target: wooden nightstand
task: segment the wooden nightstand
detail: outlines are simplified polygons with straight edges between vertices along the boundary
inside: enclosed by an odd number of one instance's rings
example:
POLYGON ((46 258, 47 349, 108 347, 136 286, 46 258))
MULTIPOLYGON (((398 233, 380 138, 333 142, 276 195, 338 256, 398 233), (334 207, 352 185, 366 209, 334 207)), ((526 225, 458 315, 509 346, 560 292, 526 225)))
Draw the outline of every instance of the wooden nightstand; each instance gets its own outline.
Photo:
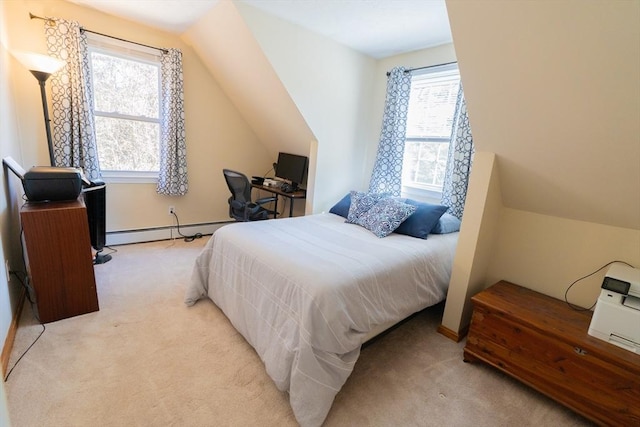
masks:
POLYGON ((473 297, 474 310, 464 353, 464 360, 468 362, 483 361, 499 369, 599 424, 627 426, 640 425, 640 356, 587 334, 592 312, 573 310, 564 302, 505 281, 501 281, 473 297))

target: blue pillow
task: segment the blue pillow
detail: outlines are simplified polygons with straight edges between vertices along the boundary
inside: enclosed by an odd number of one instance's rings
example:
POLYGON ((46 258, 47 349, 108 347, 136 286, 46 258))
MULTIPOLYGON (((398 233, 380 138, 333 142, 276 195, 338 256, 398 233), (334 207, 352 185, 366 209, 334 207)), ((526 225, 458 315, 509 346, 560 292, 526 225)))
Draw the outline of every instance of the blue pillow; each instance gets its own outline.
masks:
POLYGON ((363 226, 368 230, 374 233, 377 237, 382 238, 390 234, 395 230, 408 218, 416 211, 417 207, 406 203, 400 200, 391 198, 384 198, 376 203, 369 209, 357 218, 356 224, 363 226))
POLYGON ((351 223, 355 223, 359 217, 370 209, 381 199, 389 197, 387 193, 369 193, 354 191, 350 192, 351 201, 346 222, 351 223))
POLYGON ((329 210, 329 212, 346 218, 348 217, 349 210, 351 202, 351 194, 347 193, 344 197, 329 210))
POLYGON ((448 207, 442 205, 438 205, 421 202, 406 198, 405 203, 412 205, 417 207, 415 213, 402 223, 395 231, 397 233, 419 238, 426 239, 431 231, 438 222, 441 217, 446 211, 448 207))
POLYGON ((458 232, 460 230, 461 222, 458 218, 453 215, 449 213, 444 213, 437 223, 431 231, 432 234, 445 234, 454 232, 458 232))

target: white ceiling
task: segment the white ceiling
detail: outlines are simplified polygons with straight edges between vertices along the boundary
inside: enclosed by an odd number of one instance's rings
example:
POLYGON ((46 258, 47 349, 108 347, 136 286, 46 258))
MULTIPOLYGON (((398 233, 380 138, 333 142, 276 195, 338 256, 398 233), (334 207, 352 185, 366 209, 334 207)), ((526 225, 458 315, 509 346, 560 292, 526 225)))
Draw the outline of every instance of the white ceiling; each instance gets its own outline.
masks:
MULTIPOLYGON (((375 58, 381 58, 451 42, 451 33, 446 9, 445 0, 232 0, 244 3, 328 37, 336 41, 375 58)), ((104 12, 139 22, 174 33, 182 33, 220 0, 148 0, 142 1, 120 0, 69 0, 74 3, 91 7, 104 12)))

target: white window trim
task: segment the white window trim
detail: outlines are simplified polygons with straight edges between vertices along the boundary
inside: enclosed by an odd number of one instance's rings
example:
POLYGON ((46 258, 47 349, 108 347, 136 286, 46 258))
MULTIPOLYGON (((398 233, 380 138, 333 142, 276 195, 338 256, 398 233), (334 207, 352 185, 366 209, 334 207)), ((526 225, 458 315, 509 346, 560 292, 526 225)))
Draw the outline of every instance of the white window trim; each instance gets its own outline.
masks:
POLYGON ((459 71, 457 62, 447 64, 425 67, 421 69, 417 69, 412 71, 412 77, 414 77, 428 74, 433 77, 440 77, 439 74, 446 75, 459 74, 459 71))
POLYGON ((134 171, 118 171, 102 170, 101 173, 102 179, 107 183, 128 183, 132 184, 151 183, 157 184, 159 172, 153 171, 146 172, 134 171))
MULTIPOLYGON (((93 52, 100 53, 125 59, 134 59, 160 68, 159 60, 161 56, 158 50, 148 47, 116 39, 93 33, 87 33, 89 55, 93 52)), ((100 173, 103 180, 107 183, 124 183, 133 184, 152 183, 157 184, 159 176, 159 171, 133 171, 111 170, 101 169, 100 173)), ((132 116, 113 113, 103 113, 93 114, 105 117, 122 118, 157 123, 161 126, 162 108, 162 101, 159 105, 160 109, 158 119, 151 118, 143 116, 132 116)), ((158 92, 161 93, 161 82, 159 78, 158 83, 158 92)))
MULTIPOLYGON (((441 198, 443 189, 437 186, 423 184, 409 183, 403 183, 401 189, 401 196, 429 202, 435 202, 439 203, 441 198)), ((451 63, 412 71, 412 78, 422 76, 429 76, 428 79, 448 78, 452 75, 459 75, 458 63, 451 63)), ((441 141, 443 138, 407 138, 413 140, 424 140, 430 142, 451 142, 449 141, 441 141)))

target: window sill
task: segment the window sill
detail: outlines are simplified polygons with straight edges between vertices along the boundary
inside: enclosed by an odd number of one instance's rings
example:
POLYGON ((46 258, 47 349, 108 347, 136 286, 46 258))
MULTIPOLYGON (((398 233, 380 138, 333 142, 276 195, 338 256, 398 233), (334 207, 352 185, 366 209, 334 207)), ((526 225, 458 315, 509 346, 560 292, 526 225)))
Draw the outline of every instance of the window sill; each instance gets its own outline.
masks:
POLYGON ((407 198, 413 199, 419 201, 430 203, 434 203, 439 204, 441 200, 442 195, 442 191, 429 190, 422 188, 406 186, 402 186, 401 192, 401 196, 407 198))
POLYGON ((145 172, 123 171, 101 171, 102 179, 107 183, 130 184, 142 184, 151 183, 156 184, 158 180, 158 172, 145 172))

